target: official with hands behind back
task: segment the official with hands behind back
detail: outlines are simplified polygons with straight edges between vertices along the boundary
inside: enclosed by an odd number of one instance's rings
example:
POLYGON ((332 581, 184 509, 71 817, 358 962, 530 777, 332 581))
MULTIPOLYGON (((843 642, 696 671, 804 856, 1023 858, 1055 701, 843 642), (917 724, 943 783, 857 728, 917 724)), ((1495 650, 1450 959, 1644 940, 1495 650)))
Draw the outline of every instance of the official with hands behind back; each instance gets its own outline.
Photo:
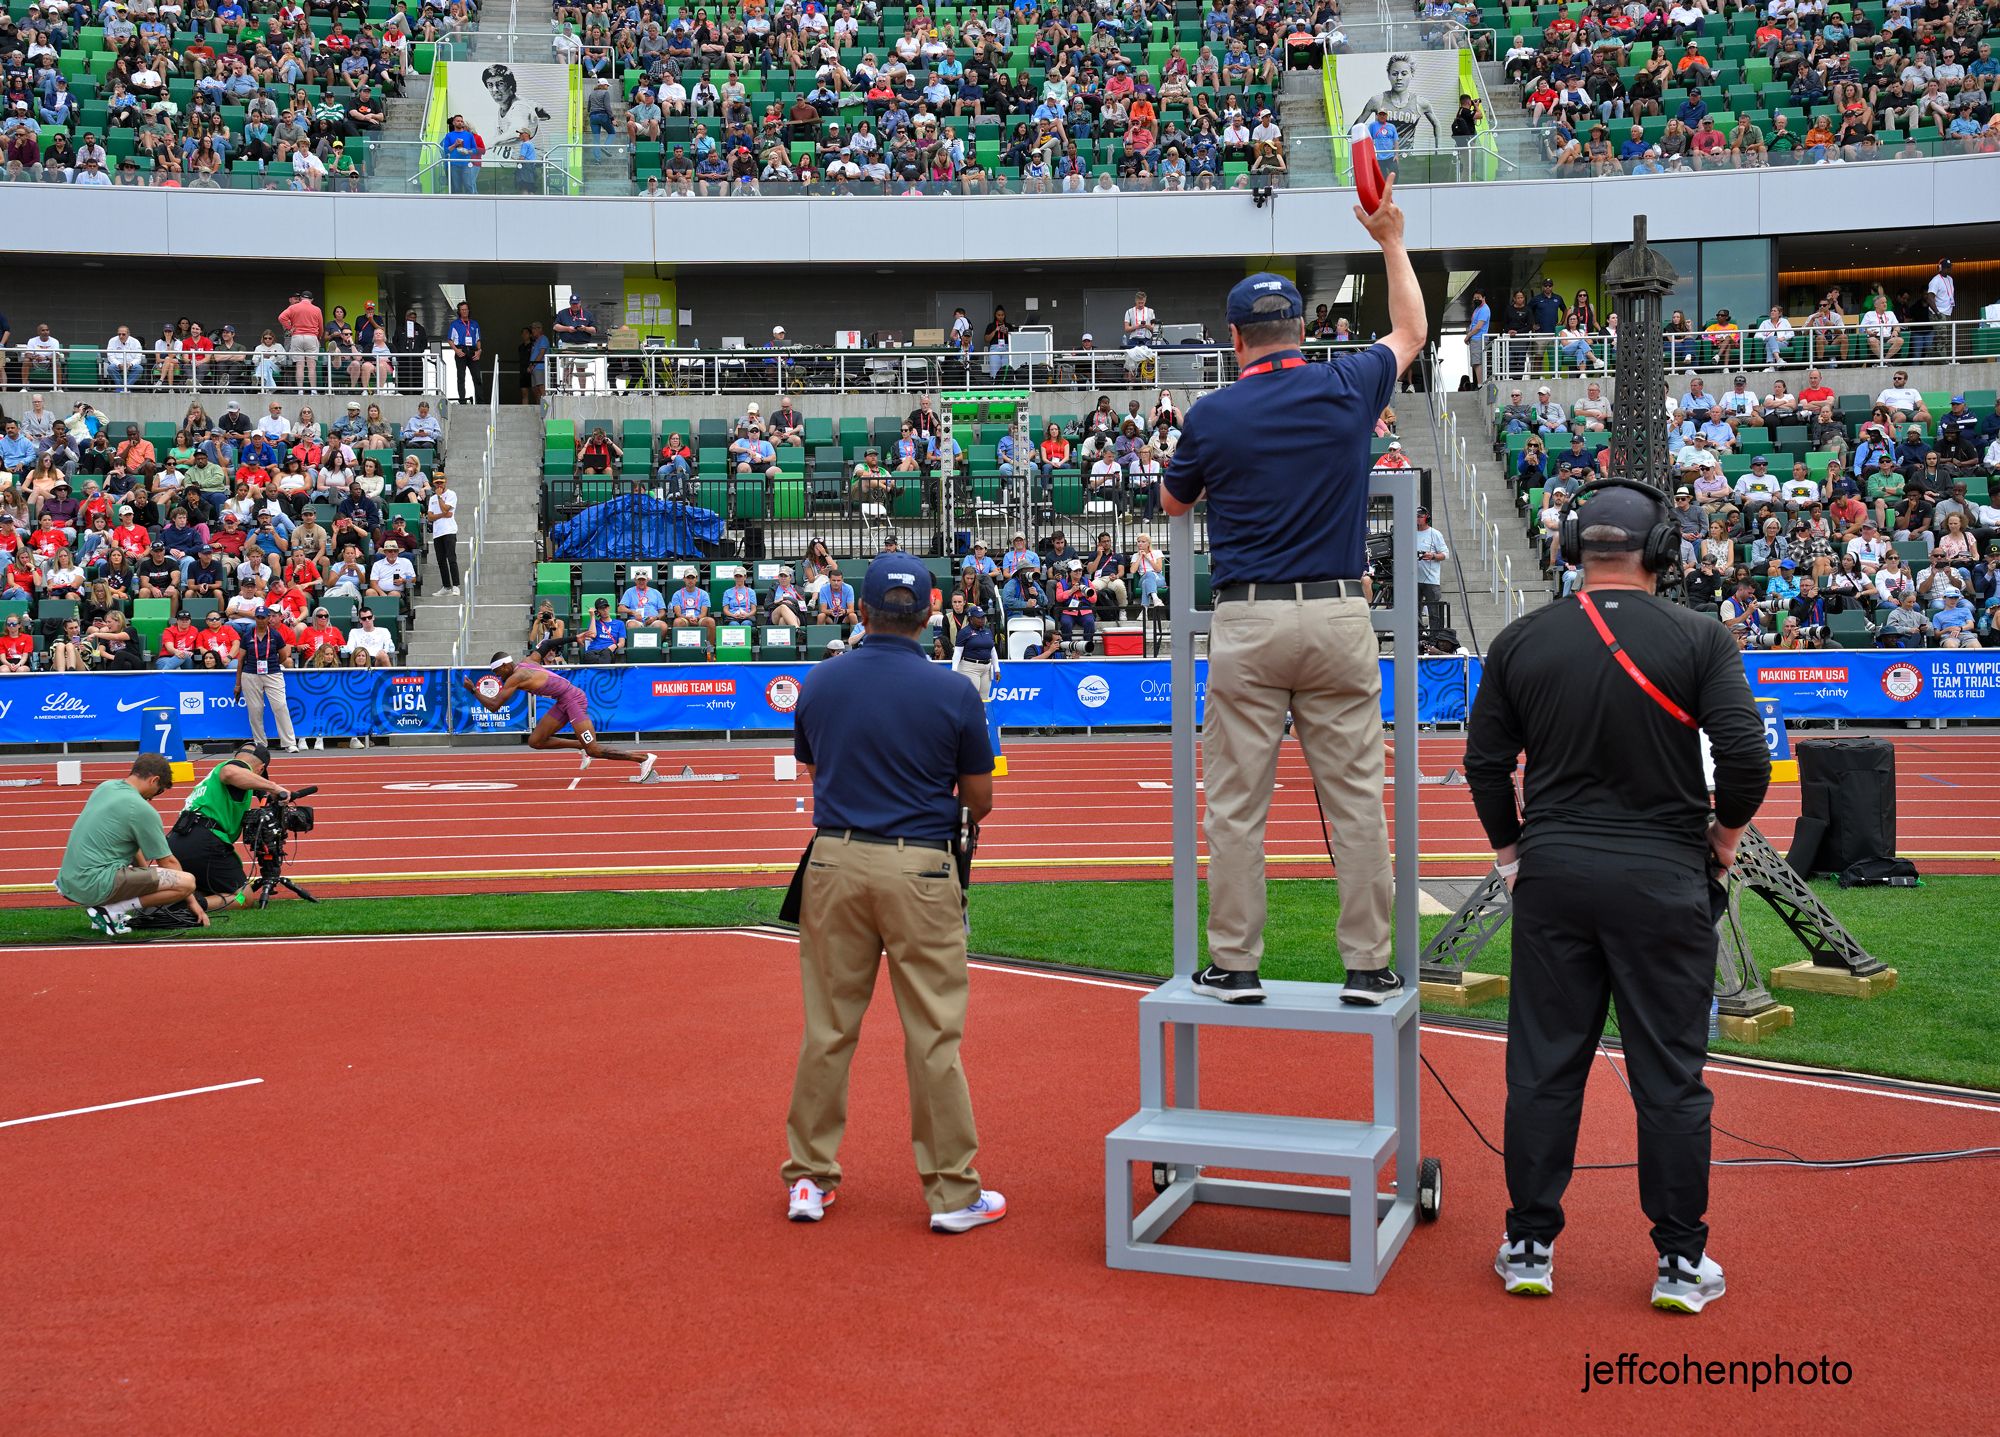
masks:
POLYGON ((1465 770, 1474 804, 1513 897, 1514 954, 1508 1040, 1505 1166, 1511 1202, 1496 1268, 1509 1292, 1542 1295, 1552 1292, 1552 1245, 1565 1225, 1561 1201, 1571 1176, 1587 1077, 1613 997, 1638 1121, 1639 1196, 1659 1255, 1652 1305, 1691 1314, 1724 1292, 1723 1269, 1705 1253, 1712 1096, 1702 1079, 1725 876, 1770 781, 1767 746, 1735 643, 1715 619, 1656 596, 1656 576, 1679 560, 1680 528, 1664 496, 1645 486, 1613 479, 1584 487, 1565 511, 1557 538, 1567 563, 1582 565, 1583 589, 1509 625, 1490 647, 1470 720, 1465 770), (1705 731, 1714 754, 1713 811, 1698 746, 1705 731), (1518 812, 1512 775, 1525 749, 1524 800, 1518 812))
POLYGON ((1401 979, 1390 970, 1392 885, 1383 801, 1384 772, 1378 651, 1363 585, 1372 426, 1393 395, 1397 376, 1422 352, 1428 326, 1390 183, 1377 211, 1354 213, 1384 251, 1391 331, 1380 343, 1312 364, 1301 353, 1305 306, 1293 282, 1272 273, 1254 274, 1231 289, 1226 308, 1240 378, 1190 407, 1164 481, 1163 504, 1170 514, 1183 514, 1206 495, 1215 600, 1203 736, 1210 903, 1209 964, 1194 975, 1194 989, 1231 1003, 1263 1000, 1259 976, 1266 911, 1264 838, 1287 711, 1291 714, 1330 827, 1339 876, 1338 947, 1347 972, 1343 1001, 1377 1005, 1401 990, 1401 979))
POLYGON ((968 990, 962 883, 954 856, 966 818, 975 826, 991 809, 993 760, 981 703, 973 684, 929 659, 918 641, 928 623, 931 578, 923 565, 900 553, 884 553, 867 570, 859 602, 866 639, 838 661, 817 665, 804 682, 795 717, 795 755, 813 780, 816 836, 800 868, 800 940, 804 1033, 787 1124, 788 1216, 795 1221, 820 1221, 842 1181, 837 1152, 846 1122, 849 1067, 884 952, 904 1032, 913 1146, 933 1231, 960 1233, 1005 1217, 1005 1197, 984 1188, 972 1163, 978 1143, 960 1054, 968 990))

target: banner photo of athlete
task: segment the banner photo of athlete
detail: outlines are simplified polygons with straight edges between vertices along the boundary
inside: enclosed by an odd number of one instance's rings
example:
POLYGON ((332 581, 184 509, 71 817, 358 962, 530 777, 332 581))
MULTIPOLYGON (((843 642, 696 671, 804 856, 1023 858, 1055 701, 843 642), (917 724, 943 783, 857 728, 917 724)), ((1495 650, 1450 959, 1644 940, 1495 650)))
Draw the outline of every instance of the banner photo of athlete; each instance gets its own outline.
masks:
POLYGON ((1397 150, 1450 149, 1449 127, 1457 109, 1460 82, 1458 52, 1450 50, 1420 50, 1411 52, 1346 54, 1334 55, 1340 102, 1350 138, 1365 138, 1379 108, 1388 110, 1388 121, 1397 128, 1397 150))
MULTIPOLYGON (((1743 656, 1753 694, 1779 700, 1788 719, 2000 719, 2000 650, 1830 650, 1743 656)), ((185 671, 0 675, 0 744, 53 748, 65 743, 136 743, 143 708, 175 708, 184 740, 200 743, 247 737, 247 711, 234 694, 234 673, 185 671)), ((809 664, 709 664, 697 666, 639 665, 564 668, 560 671, 584 692, 594 720, 604 732, 789 731, 809 664)), ((297 732, 304 737, 383 737, 477 733, 525 733, 538 713, 524 694, 498 715, 465 698, 459 682, 485 669, 287 670, 290 703, 297 732)), ((1170 710, 1169 665, 1163 658, 1018 662, 1003 664, 990 698, 992 717, 1002 728, 1166 728, 1170 710)), ((1462 724, 1481 675, 1477 657, 1438 657, 1419 660, 1419 721, 1462 724)), ((1388 660, 1383 660, 1383 717, 1389 720, 1393 691, 1388 660)), ((1196 668, 1197 700, 1207 677, 1205 661, 1196 668)))
POLYGON ((471 130, 484 141, 486 159, 511 160, 520 158, 520 132, 527 130, 537 155, 547 159, 551 147, 567 142, 569 66, 546 63, 450 61, 444 68, 448 111, 463 116, 471 130))

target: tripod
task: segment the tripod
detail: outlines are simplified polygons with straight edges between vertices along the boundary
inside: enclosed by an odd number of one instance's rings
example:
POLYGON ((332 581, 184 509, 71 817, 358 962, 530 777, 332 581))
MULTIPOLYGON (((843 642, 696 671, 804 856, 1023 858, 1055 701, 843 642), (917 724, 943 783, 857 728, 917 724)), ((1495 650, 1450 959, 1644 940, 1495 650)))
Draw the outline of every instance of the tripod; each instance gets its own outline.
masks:
POLYGON ((265 908, 277 890, 281 888, 309 903, 317 903, 317 899, 301 885, 283 875, 283 867, 286 857, 284 839, 280 836, 273 847, 257 846, 253 851, 258 870, 258 877, 250 888, 256 899, 254 907, 265 908))

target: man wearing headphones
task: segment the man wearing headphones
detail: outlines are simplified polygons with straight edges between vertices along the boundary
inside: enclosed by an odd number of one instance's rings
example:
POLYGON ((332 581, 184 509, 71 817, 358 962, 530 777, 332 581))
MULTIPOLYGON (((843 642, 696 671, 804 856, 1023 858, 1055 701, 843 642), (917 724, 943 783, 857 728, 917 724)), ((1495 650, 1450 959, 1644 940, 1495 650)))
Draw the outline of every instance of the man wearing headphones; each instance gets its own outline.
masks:
POLYGON ((1659 1256, 1653 1306, 1693 1313, 1724 1291, 1723 1269, 1705 1253, 1712 1096, 1702 1080, 1723 880, 1770 781, 1767 746, 1735 643, 1716 620, 1656 596, 1656 577, 1678 561, 1681 531, 1664 497, 1646 485, 1614 479, 1584 486, 1566 507, 1557 537, 1564 561, 1582 566, 1583 590, 1511 623, 1492 644, 1470 718, 1465 770, 1474 803, 1513 898, 1514 953, 1507 1058, 1505 1165, 1511 1203, 1496 1267, 1509 1293, 1550 1294, 1553 1244, 1561 1229, 1586 1081, 1613 997, 1637 1113, 1639 1193, 1659 1256), (1699 746, 1705 732, 1713 752, 1713 808, 1699 746), (1513 773, 1525 749, 1525 798, 1517 811, 1513 773))

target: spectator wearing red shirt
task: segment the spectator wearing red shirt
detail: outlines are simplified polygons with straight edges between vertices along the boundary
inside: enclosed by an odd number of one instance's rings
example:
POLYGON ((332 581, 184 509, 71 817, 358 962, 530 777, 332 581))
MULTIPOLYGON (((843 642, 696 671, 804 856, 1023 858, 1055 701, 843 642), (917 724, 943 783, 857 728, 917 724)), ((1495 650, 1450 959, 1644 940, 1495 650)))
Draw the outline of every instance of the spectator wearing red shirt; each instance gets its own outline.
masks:
POLYGON ((9 614, 0 627, 0 671, 23 674, 31 669, 34 651, 34 641, 32 635, 26 632, 21 616, 9 614))
POLYGON ((119 508, 120 524, 111 531, 112 542, 134 560, 143 556, 150 550, 151 538, 145 527, 134 522, 132 506, 122 504, 119 508))
POLYGON ((44 520, 29 537, 29 544, 35 553, 44 559, 52 559, 68 544, 62 530, 44 520))
MULTIPOLYGON (((0 599, 12 601, 33 601, 41 584, 41 570, 32 556, 21 550, 11 550, 9 554, 4 580, 0 582, 0 599)), ((12 529, 0 529, 0 543, 5 543, 12 529)))
POLYGON ((1806 386, 1799 392, 1798 398, 1801 406, 1815 406, 1836 398, 1835 393, 1823 383, 1819 369, 1811 369, 1808 374, 1806 386))
POLYGON ((240 648, 240 640, 235 628, 226 623, 220 610, 211 610, 204 621, 204 625, 195 642, 201 668, 220 669, 233 667, 240 648))
POLYGON ((211 544, 220 552, 228 555, 232 559, 240 558, 246 545, 246 537, 238 517, 234 511, 224 511, 220 527, 211 533, 211 544))
POLYGON ((316 560, 305 554, 296 554, 288 560, 284 570, 284 577, 288 585, 296 586, 310 592, 318 589, 324 581, 316 560))
POLYGON ((159 653, 155 667, 162 670, 176 670, 189 667, 198 658, 198 644, 201 632, 192 622, 186 610, 176 613, 171 623, 162 631, 159 641, 159 653))
POLYGON ((275 594, 275 603, 289 624, 295 626, 305 622, 312 606, 310 596, 304 588, 294 584, 287 584, 275 594))
POLYGON ((293 646, 297 652, 299 667, 319 668, 339 666, 341 650, 346 641, 345 636, 331 622, 328 609, 321 607, 314 611, 310 625, 300 631, 293 646))
POLYGON ((86 494, 81 506, 79 523, 87 529, 93 517, 104 517, 108 523, 111 517, 112 508, 110 496, 102 491, 95 479, 85 480, 86 494))

